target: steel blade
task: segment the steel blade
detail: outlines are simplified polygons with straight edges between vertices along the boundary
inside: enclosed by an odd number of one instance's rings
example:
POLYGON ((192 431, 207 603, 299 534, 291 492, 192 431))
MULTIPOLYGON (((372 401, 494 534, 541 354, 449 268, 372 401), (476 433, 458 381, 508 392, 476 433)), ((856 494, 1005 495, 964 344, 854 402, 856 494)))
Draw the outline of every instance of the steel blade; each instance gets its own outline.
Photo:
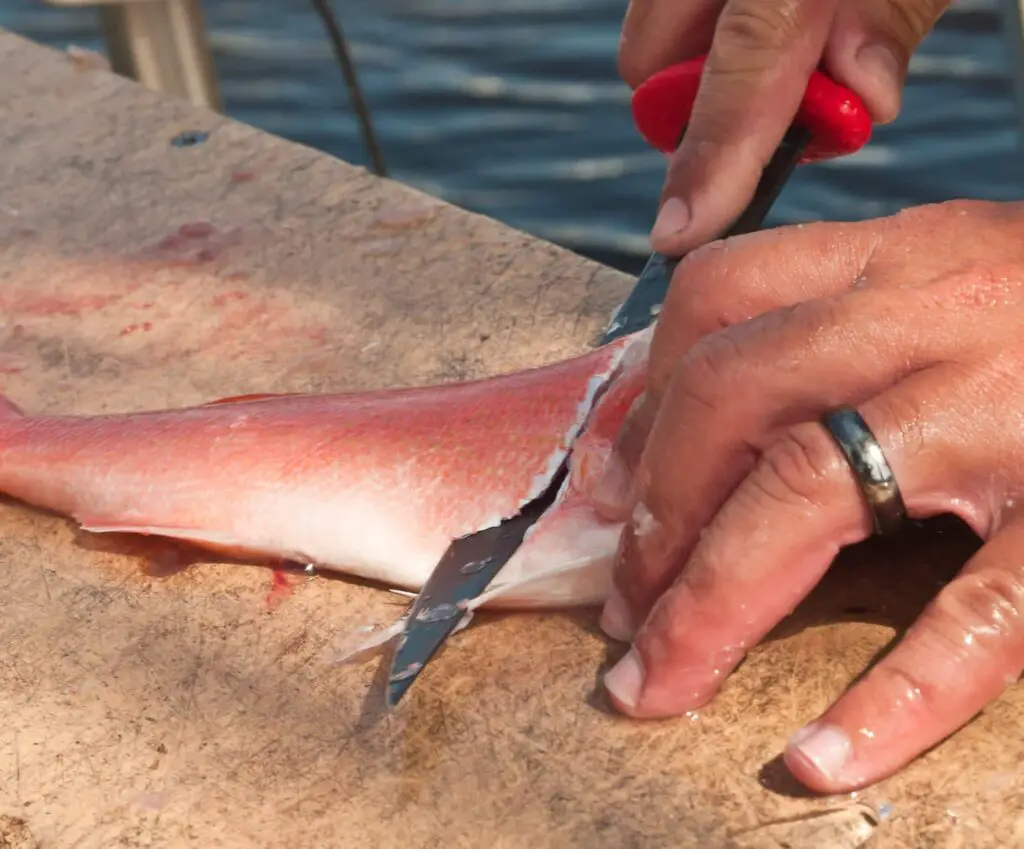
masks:
POLYGON ((628 296, 615 314, 608 328, 600 340, 599 345, 607 344, 619 338, 644 329, 654 321, 666 296, 672 276, 679 261, 654 253, 650 257, 628 296))
POLYGON ((569 469, 564 460, 551 482, 542 494, 526 505, 517 515, 490 528, 456 539, 445 552, 411 608, 407 622, 393 659, 387 689, 387 705, 395 706, 447 637, 458 625, 466 612, 459 605, 474 598, 483 591, 518 549, 529 529, 554 501, 569 469))

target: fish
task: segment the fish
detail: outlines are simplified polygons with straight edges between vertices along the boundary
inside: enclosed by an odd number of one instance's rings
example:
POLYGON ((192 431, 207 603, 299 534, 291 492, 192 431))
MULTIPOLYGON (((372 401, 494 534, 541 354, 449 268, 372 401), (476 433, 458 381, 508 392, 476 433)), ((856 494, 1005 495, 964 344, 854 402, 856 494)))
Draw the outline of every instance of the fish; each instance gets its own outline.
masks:
MULTIPOLYGON (((466 608, 523 609, 587 606, 602 603, 610 587, 611 563, 623 525, 604 516, 592 495, 628 409, 643 390, 652 327, 565 360, 476 380, 329 394, 266 394, 228 397, 185 408, 79 416, 29 415, 0 395, 0 492, 25 504, 67 516, 89 533, 135 534, 185 542, 231 558, 288 560, 376 582, 394 591, 416 595, 453 539, 501 523, 542 492, 568 456, 569 473, 556 498, 491 585, 466 608)), ((377 646, 398 632, 401 619, 354 648, 377 646)))

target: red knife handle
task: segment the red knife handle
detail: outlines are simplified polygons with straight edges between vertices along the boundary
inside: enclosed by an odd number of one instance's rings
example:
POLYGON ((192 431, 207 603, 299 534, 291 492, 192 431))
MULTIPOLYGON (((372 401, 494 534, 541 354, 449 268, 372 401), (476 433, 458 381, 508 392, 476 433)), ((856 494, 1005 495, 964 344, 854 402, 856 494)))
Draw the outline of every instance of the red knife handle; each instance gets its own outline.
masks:
MULTIPOLYGON (((872 131, 872 120, 860 97, 817 69, 810 78, 794 122, 810 132, 811 139, 799 159, 800 164, 849 155, 859 150, 869 141, 872 131)), ((674 152, 690 119, 707 56, 701 56, 659 71, 639 86, 632 95, 632 111, 635 124, 641 135, 651 146, 665 153, 674 152)))

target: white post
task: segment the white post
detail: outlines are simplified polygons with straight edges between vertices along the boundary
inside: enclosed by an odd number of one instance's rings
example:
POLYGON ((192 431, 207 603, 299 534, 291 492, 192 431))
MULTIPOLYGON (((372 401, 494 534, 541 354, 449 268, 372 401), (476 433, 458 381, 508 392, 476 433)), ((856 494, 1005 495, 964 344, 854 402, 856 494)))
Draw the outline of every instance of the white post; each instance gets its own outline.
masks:
POLYGON ((51 6, 99 6, 103 30, 113 71, 133 79, 151 89, 188 100, 195 105, 220 110, 221 104, 216 75, 211 56, 200 0, 46 0, 51 6))

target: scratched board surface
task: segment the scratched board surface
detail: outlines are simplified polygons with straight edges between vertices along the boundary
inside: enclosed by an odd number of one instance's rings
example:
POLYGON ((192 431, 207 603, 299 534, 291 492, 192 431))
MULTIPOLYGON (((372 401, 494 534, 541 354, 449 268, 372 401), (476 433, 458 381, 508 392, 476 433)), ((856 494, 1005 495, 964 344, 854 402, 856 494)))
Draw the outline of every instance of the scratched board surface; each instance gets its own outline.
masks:
MULTIPOLYGON (((638 270, 647 251, 646 235, 663 176, 663 159, 643 145, 630 121, 627 89, 616 77, 614 58, 624 0, 504 0, 499 4, 441 0, 334 3, 351 43, 388 164, 398 180, 623 268, 638 270)), ((1012 82, 1013 70, 999 14, 1012 0, 956 0, 935 33, 926 40, 912 66, 903 116, 892 126, 879 128, 870 148, 850 159, 799 170, 778 201, 770 223, 882 215, 908 205, 962 196, 1014 200, 1024 191, 1024 169, 1017 144, 1012 82)), ((248 123, 363 165, 369 161, 321 26, 308 1, 282 3, 275 0, 203 0, 214 57, 228 113, 248 123)), ((68 43, 103 49, 95 8, 53 8, 34 0, 2 0, 0 25, 63 49, 68 43)))
MULTIPOLYGON (((383 712, 383 665, 331 666, 337 642, 365 623, 390 621, 404 609, 404 599, 356 581, 296 575, 275 579, 265 566, 224 562, 176 563, 141 545, 82 534, 64 519, 4 501, 0 519, 0 845, 105 848, 113 846, 340 847, 663 847, 841 849, 856 847, 1003 847, 1024 841, 1023 691, 1013 687, 973 723, 895 777, 854 798, 806 799, 778 767, 777 756, 789 733, 823 708, 890 643, 974 548, 969 536, 945 526, 849 552, 814 596, 755 651, 709 708, 670 722, 631 723, 607 710, 595 681, 622 650, 601 637, 595 613, 481 616, 447 648, 394 714, 383 712)), ((628 288, 627 276, 307 149, 157 96, 68 58, 0 33, 0 78, 20 81, 0 90, 0 346, 3 393, 28 411, 93 413, 181 405, 249 392, 354 389, 482 376, 554 360, 584 349, 628 288), (171 141, 193 130, 210 134, 201 144, 177 147, 171 141)))

